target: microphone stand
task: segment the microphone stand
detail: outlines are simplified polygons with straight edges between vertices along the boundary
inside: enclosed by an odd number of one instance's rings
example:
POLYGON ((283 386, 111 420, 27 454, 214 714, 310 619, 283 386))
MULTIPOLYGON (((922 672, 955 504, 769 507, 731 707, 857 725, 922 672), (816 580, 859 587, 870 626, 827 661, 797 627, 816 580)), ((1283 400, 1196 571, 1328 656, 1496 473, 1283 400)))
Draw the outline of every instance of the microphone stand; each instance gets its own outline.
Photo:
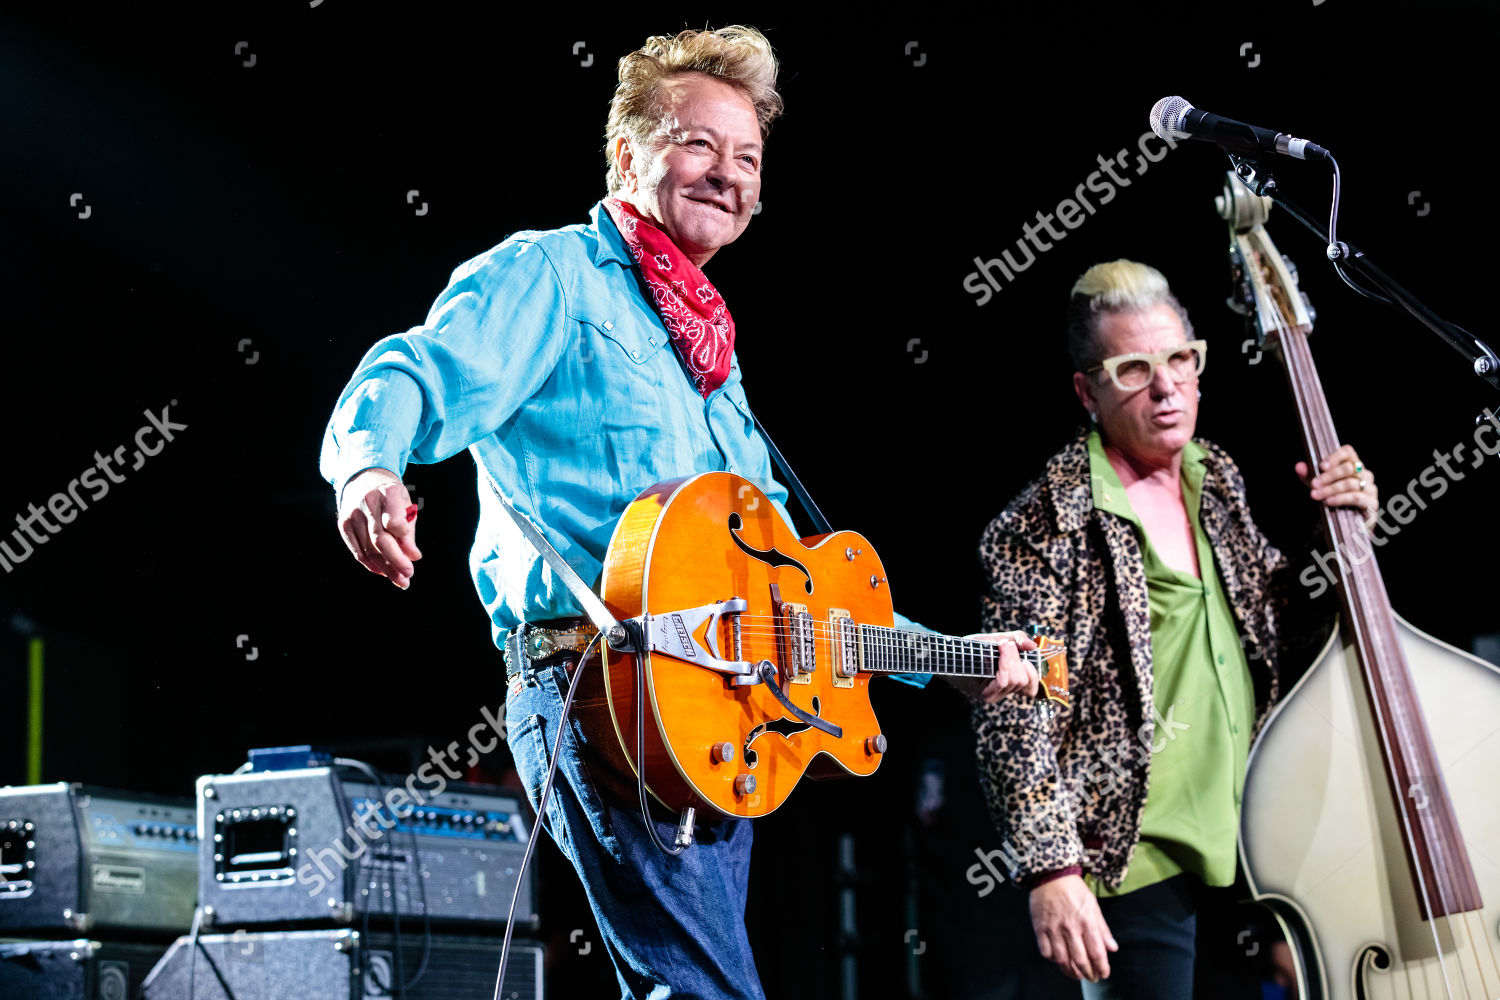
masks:
MULTIPOLYGON (((1315 235, 1328 247, 1328 256, 1335 263, 1355 273, 1389 297, 1391 305, 1399 306, 1468 359, 1473 372, 1500 391, 1500 357, 1484 342, 1442 319, 1382 271, 1361 251, 1346 242, 1330 243, 1326 229, 1293 202, 1282 196, 1274 177, 1251 158, 1233 153, 1228 153, 1236 174, 1255 194, 1267 197, 1315 235)), ((1497 415, 1487 408, 1475 423, 1487 419, 1495 422, 1497 415)))

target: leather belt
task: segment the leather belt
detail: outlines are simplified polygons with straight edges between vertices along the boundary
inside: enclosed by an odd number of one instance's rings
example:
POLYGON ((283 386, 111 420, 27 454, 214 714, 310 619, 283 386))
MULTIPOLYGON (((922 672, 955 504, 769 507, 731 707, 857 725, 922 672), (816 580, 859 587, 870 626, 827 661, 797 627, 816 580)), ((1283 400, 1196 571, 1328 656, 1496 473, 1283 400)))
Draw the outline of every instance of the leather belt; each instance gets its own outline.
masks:
POLYGON ((598 628, 585 618, 551 620, 537 623, 523 623, 513 628, 507 633, 502 649, 508 681, 523 673, 528 674, 536 667, 562 662, 570 673, 576 666, 579 656, 598 633, 598 628), (519 650, 521 663, 515 662, 514 650, 519 650))

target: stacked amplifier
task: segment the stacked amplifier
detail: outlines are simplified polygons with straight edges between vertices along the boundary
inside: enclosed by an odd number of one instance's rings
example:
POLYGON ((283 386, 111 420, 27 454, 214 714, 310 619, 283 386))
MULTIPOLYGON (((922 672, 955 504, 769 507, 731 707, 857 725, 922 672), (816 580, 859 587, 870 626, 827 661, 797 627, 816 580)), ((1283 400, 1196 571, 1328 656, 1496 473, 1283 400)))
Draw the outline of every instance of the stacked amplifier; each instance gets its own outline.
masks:
MULTIPOLYGON (((199 936, 182 936, 144 982, 143 1000, 315 1000, 382 997, 487 1000, 493 995, 505 923, 519 878, 516 930, 535 929, 538 918, 534 885, 519 872, 531 824, 522 799, 502 788, 449 782, 433 788, 415 782, 389 783, 371 770, 335 766, 324 757, 281 750, 252 754, 257 771, 200 777, 197 786, 197 890, 202 913, 199 936)), ((502 995, 518 999, 542 997, 542 949, 533 942, 515 940, 502 995)))
MULTIPOLYGON (((207 925, 247 928, 292 923, 349 925, 368 917, 387 920, 414 918, 473 928, 504 927, 530 828, 519 797, 494 787, 447 783, 436 796, 418 785, 377 785, 367 775, 351 780, 348 772, 330 766, 203 777, 198 780, 198 818, 206 848, 198 854, 198 885, 207 925)), ((522 881, 517 926, 536 927, 536 897, 529 875, 522 881)))
POLYGON ((172 939, 190 928, 197 894, 198 823, 192 802, 62 783, 0 788, 0 996, 8 1000, 72 1000, 129 1000, 172 939))

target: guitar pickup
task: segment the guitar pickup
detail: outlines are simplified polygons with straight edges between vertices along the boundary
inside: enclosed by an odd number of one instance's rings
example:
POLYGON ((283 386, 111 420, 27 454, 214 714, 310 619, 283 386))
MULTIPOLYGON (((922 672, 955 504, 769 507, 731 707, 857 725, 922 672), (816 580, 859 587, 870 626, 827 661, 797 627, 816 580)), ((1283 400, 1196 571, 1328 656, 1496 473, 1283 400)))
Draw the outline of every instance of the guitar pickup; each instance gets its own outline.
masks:
POLYGON ((816 657, 814 621, 806 605, 784 605, 787 615, 787 640, 791 653, 790 662, 793 669, 789 680, 794 684, 809 684, 816 667, 816 657))
POLYGON ((816 665, 815 626, 807 605, 781 601, 779 586, 772 584, 771 594, 782 667, 780 672, 785 683, 796 684, 810 684, 816 665))
POLYGON ((845 609, 834 608, 829 610, 829 617, 834 659, 831 674, 831 683, 837 688, 852 688, 860 665, 859 652, 858 627, 849 611, 845 609))

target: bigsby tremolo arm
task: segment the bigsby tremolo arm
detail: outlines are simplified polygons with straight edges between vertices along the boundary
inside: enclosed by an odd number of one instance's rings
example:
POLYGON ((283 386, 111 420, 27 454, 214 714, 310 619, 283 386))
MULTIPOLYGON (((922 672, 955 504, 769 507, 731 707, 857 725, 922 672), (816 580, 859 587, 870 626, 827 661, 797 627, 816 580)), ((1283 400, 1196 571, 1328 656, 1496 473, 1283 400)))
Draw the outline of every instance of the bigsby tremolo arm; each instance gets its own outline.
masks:
POLYGON ((629 620, 640 628, 648 652, 658 652, 691 664, 733 676, 737 684, 754 684, 762 682, 755 664, 745 661, 725 658, 698 640, 696 636, 706 621, 709 625, 705 635, 712 641, 717 634, 722 616, 744 613, 748 607, 746 600, 738 597, 697 607, 653 615, 648 613, 629 620))

